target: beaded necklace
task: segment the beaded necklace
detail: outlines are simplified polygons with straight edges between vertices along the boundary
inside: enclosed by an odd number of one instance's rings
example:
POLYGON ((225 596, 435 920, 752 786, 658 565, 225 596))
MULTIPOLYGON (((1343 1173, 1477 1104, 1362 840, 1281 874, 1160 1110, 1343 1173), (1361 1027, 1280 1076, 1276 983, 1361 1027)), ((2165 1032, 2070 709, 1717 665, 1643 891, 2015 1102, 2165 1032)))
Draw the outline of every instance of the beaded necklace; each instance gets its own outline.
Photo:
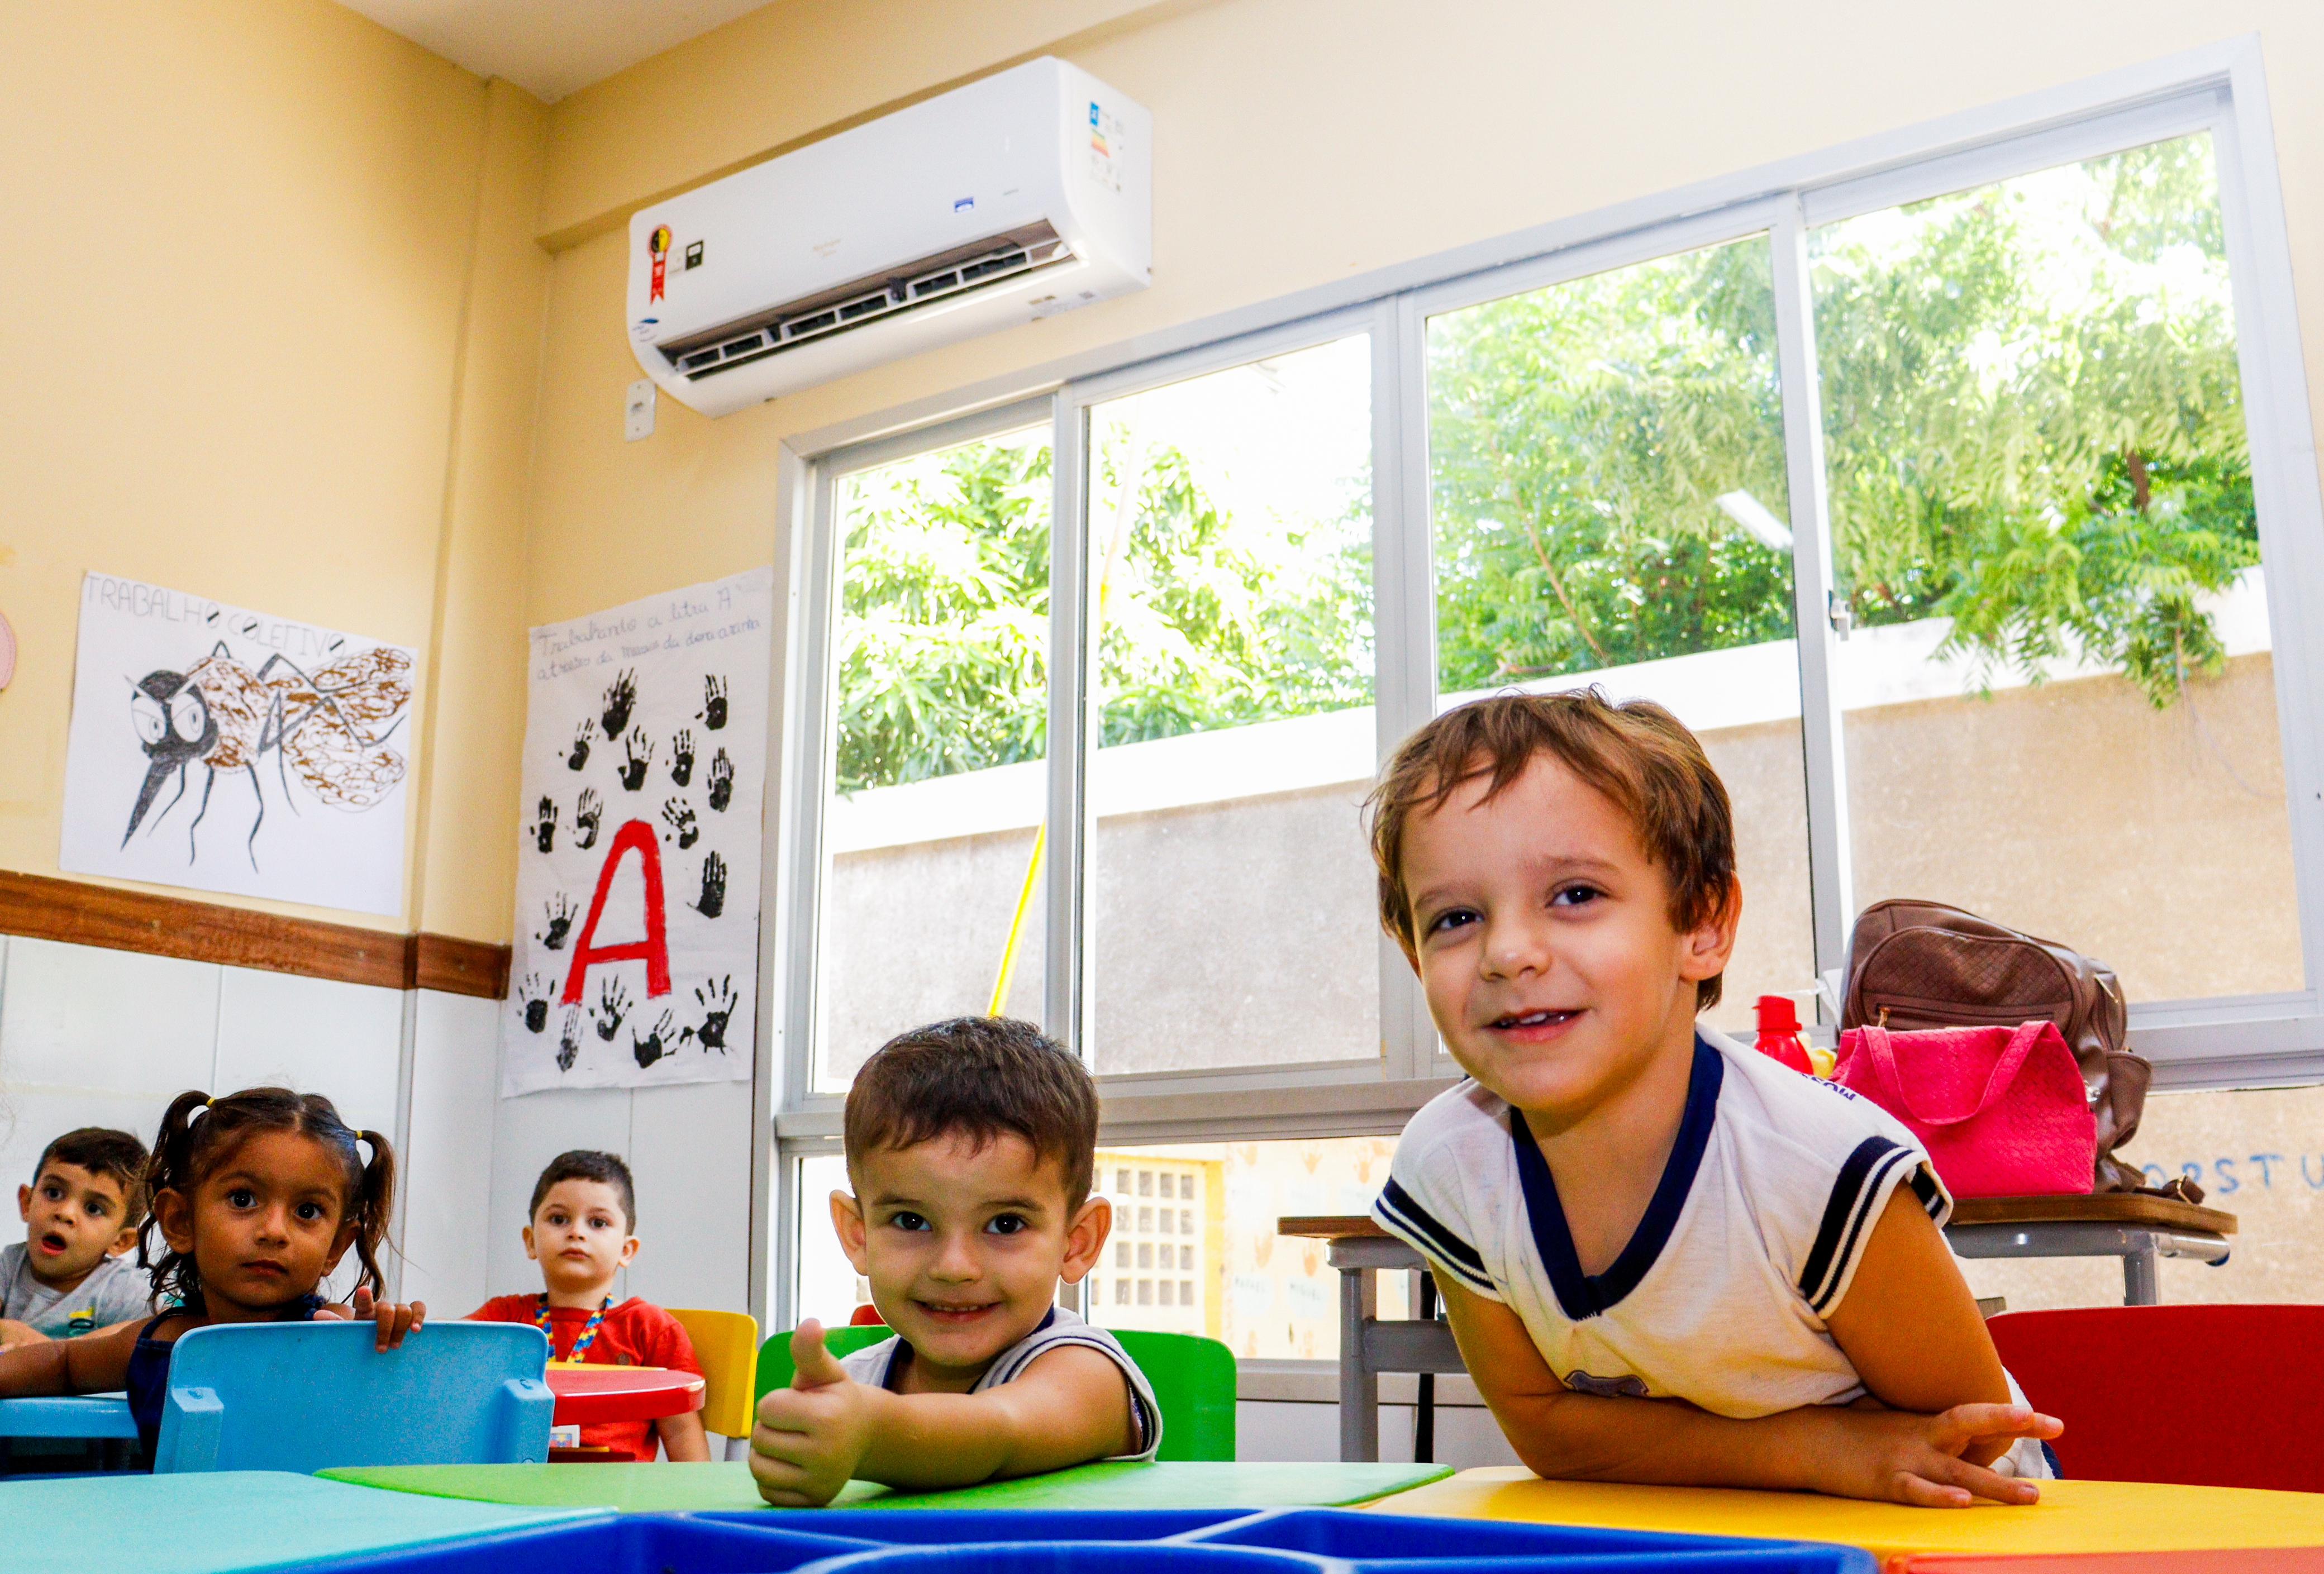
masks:
MULTIPOLYGON (((606 1312, 613 1303, 613 1297, 608 1293, 597 1310, 593 1313, 565 1359, 576 1362, 581 1360, 586 1350, 593 1341, 606 1312)), ((551 1331, 551 1311, 547 1294, 542 1293, 539 1297, 540 1305, 535 1325, 550 1337, 553 1349, 553 1335, 551 1331)))

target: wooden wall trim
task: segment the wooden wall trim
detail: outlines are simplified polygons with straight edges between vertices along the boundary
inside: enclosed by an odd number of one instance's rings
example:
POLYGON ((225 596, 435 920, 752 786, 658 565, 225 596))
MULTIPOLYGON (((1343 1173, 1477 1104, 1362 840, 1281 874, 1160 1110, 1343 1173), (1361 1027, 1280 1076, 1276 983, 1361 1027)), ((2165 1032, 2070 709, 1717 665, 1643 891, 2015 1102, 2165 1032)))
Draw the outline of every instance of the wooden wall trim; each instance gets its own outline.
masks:
POLYGON ((422 989, 493 999, 504 997, 511 949, 426 932, 410 934, 263 913, 229 906, 16 872, 0 871, 0 934, 147 953, 396 990, 422 989))

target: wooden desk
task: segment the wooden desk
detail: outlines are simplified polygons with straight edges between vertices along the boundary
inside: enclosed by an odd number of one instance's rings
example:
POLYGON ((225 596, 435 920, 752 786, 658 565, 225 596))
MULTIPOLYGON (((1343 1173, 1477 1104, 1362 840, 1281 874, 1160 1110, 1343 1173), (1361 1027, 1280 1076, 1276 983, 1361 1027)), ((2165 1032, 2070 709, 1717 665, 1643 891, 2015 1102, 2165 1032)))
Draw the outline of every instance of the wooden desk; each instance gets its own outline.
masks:
POLYGON ((2192 1258, 2216 1266, 2227 1261, 2238 1220, 2231 1213, 2168 1199, 2127 1192, 2092 1195, 1965 1200, 1958 1202, 1945 1232, 1956 1254, 1966 1258, 2021 1258, 2070 1256, 2119 1256, 2123 1262, 2126 1305, 2154 1305, 2159 1298, 2158 1260, 2163 1256, 2192 1258))
MULTIPOLYGON (((2123 1258, 2127 1305, 2156 1304, 2159 1257, 2174 1256, 2224 1263, 2237 1223, 2234 1214, 2163 1198, 2114 1192, 2104 1195, 1969 1200, 1958 1202, 1945 1235, 1958 1255, 1969 1259, 2113 1256, 2123 1258)), ((1287 1216, 1278 1220, 1278 1234, 1328 1240, 1329 1262, 1341 1274, 1340 1417, 1342 1459, 1370 1461, 1379 1458, 1379 1375, 1383 1372, 1456 1373, 1465 1370, 1448 1327, 1440 1321, 1377 1319, 1377 1273, 1425 1270, 1422 1256, 1366 1216, 1287 1216)))
POLYGON ((1886 1560, 1919 1553, 1977 1553, 1993 1557, 2077 1553, 2324 1547, 2324 1494, 2094 1481, 2043 1482, 2041 1503, 2020 1507, 1985 1504, 1965 1510, 1924 1509, 1806 1494, 1544 1481, 1518 1467, 1474 1469, 1397 1496, 1376 1511, 1401 1514, 1561 1523, 1854 1544, 1886 1560))

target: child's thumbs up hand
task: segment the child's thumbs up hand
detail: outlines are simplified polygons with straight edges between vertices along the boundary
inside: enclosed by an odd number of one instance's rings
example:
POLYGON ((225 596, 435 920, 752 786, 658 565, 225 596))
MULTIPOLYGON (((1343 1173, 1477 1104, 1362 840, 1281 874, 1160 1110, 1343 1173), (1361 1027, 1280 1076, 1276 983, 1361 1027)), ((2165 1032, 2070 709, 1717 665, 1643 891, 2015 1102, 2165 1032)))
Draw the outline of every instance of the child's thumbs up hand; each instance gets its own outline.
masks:
POLYGON ((812 1320, 800 1324, 790 1341, 796 1373, 791 1386, 771 1390, 761 1399, 752 1439, 752 1469, 763 1498, 772 1505, 815 1507, 829 1502, 849 1480, 871 1444, 875 1405, 886 1394, 853 1382, 825 1345, 823 1326, 812 1320))
POLYGON ((795 1330, 791 1339, 791 1351, 796 1370, 791 1387, 801 1390, 819 1388, 849 1380, 844 1367, 826 1348, 825 1330, 817 1320, 808 1319, 795 1330))

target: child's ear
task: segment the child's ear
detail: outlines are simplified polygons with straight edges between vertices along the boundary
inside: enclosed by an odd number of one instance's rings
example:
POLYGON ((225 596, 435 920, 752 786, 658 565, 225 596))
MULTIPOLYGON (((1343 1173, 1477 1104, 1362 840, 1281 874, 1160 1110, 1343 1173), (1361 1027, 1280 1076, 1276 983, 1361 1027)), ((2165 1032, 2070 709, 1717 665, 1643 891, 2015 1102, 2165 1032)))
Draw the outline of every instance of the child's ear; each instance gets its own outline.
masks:
POLYGON ((1111 1211, 1110 1200, 1101 1193, 1089 1197, 1074 1215, 1068 1228, 1060 1275, 1065 1283, 1077 1284, 1096 1266, 1111 1231, 1111 1211))
POLYGON ((859 1201, 844 1191, 835 1190, 829 1195, 832 1221, 844 1253, 857 1274, 869 1277, 867 1228, 859 1201))
POLYGON ((528 1260, 539 1261, 533 1229, 529 1223, 521 1232, 528 1260))
POLYGON ((358 1233, 358 1225, 352 1221, 342 1223, 336 1235, 324 1268, 325 1278, 335 1272, 346 1253, 354 1243, 358 1233))
POLYGON ((619 1264, 624 1267, 633 1261, 641 1247, 641 1238, 632 1235, 626 1238, 623 1244, 619 1264))
POLYGON ((1723 973, 1735 948, 1742 905, 1740 879, 1730 879, 1725 897, 1708 917, 1684 935, 1681 978, 1697 982, 1723 973))
POLYGON ((18 1191, 20 1220, 29 1225, 30 1220, 30 1205, 33 1193, 32 1186, 29 1184, 21 1184, 18 1191))
POLYGON ((164 1188, 155 1192, 152 1204, 152 1212, 170 1249, 181 1255, 192 1252, 193 1243, 190 1199, 173 1188, 164 1188))
POLYGON ((124 1226, 106 1250, 107 1256, 120 1256, 124 1255, 136 1245, 139 1230, 136 1225, 124 1226))

